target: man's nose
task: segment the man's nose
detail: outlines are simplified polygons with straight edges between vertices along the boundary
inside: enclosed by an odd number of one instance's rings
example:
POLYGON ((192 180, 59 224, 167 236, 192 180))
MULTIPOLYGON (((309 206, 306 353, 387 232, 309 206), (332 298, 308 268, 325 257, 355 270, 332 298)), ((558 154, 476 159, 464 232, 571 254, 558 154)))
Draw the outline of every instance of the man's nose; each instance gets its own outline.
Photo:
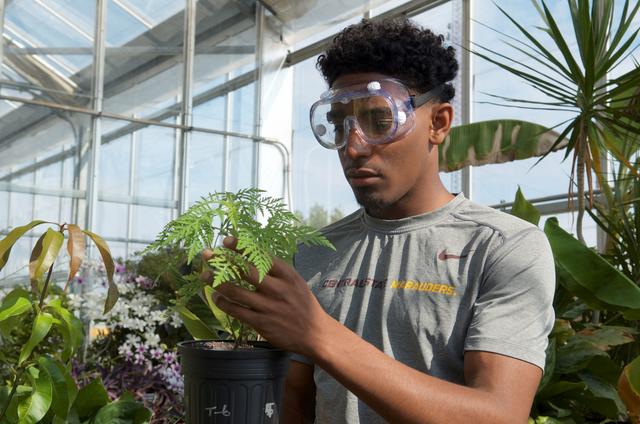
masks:
POLYGON ((350 127, 348 135, 346 149, 346 153, 349 158, 354 159, 358 157, 365 156, 369 156, 372 151, 372 146, 365 141, 358 133, 354 127, 350 127))

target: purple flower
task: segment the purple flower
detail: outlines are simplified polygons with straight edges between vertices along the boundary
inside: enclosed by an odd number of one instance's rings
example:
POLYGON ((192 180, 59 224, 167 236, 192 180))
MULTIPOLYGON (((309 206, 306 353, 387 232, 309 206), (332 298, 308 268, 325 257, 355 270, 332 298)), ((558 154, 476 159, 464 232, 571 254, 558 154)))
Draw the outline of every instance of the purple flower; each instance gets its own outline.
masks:
POLYGON ((135 282, 142 288, 147 289, 153 288, 154 284, 153 280, 152 280, 147 277, 140 275, 139 276, 135 278, 135 282))
POLYGON ((84 282, 84 278, 79 276, 77 278, 76 276, 76 281, 78 284, 82 284, 84 282))
POLYGON ((125 264, 120 263, 116 262, 118 263, 115 263, 115 273, 120 274, 124 273, 126 272, 126 268, 125 264))

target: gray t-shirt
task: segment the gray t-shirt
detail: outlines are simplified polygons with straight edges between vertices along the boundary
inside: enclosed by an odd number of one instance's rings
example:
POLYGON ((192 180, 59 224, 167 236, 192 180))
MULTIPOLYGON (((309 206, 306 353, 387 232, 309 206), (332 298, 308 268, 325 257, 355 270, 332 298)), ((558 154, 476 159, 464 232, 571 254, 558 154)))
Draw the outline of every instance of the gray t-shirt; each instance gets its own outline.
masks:
MULTIPOLYGON (((327 313, 391 357, 421 372, 455 383, 464 384, 463 357, 465 351, 474 350, 493 352, 523 360, 543 368, 548 335, 555 321, 552 303, 555 285, 554 262, 546 236, 540 229, 516 217, 473 203, 460 194, 446 205, 429 213, 397 220, 374 219, 362 209, 321 230, 336 248, 335 252, 325 248, 301 247, 295 258, 295 265, 327 313)), ((313 372, 316 388, 316 423, 376 423, 385 421, 318 366, 313 372)), ((311 363, 305 358, 294 354, 293 360, 311 363)), ((367 358, 353 358, 359 362, 367 358)))

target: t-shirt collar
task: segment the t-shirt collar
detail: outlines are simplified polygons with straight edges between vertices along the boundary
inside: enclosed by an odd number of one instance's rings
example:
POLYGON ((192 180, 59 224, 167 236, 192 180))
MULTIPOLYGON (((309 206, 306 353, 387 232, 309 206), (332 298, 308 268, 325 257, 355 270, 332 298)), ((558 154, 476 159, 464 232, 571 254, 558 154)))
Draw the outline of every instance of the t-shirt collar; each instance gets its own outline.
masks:
POLYGON ((393 220, 375 218, 362 209, 362 219, 365 225, 374 231, 383 232, 391 232, 396 233, 410 231, 418 228, 427 227, 443 220, 461 205, 466 199, 462 192, 457 194, 454 198, 439 208, 419 215, 398 219, 391 219, 393 220))

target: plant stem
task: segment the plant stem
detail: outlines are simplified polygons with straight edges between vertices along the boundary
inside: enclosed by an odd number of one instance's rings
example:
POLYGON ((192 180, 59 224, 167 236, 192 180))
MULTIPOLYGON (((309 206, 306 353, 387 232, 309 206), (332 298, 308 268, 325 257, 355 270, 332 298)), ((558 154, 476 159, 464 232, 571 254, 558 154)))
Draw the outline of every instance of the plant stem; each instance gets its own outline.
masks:
MULTIPOLYGON (((576 171, 577 175, 577 180, 578 214, 576 224, 576 232, 578 240, 583 244, 586 244, 583 235, 583 229, 582 227, 585 210, 584 173, 585 175, 585 155, 588 154, 586 137, 584 133, 584 124, 581 123, 577 143, 577 167, 576 171)), ((590 170, 586 170, 586 172, 590 172, 590 170)))
POLYGON ((52 263, 49 269, 41 295, 39 303, 39 308, 42 309, 48 288, 49 283, 51 278, 53 267, 54 264, 52 263))
POLYGON ((23 373, 25 369, 25 368, 21 367, 18 371, 15 378, 12 389, 10 393, 7 398, 6 402, 0 414, 0 421, 1 423, 8 409, 13 397, 14 396, 18 386, 18 384, 23 373))

